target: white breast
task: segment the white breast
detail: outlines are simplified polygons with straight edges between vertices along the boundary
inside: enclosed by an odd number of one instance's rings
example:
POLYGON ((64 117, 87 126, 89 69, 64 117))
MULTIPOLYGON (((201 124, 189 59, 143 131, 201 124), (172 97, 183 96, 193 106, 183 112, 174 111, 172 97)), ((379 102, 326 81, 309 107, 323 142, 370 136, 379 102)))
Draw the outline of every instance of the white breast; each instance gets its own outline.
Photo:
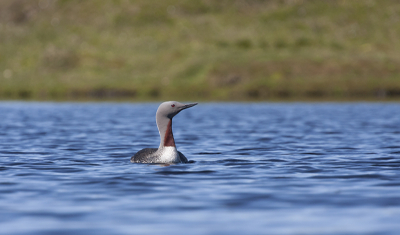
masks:
POLYGON ((161 152, 159 162, 162 163, 179 163, 181 162, 179 154, 176 148, 176 147, 169 146, 167 147, 163 147, 160 152, 161 152))

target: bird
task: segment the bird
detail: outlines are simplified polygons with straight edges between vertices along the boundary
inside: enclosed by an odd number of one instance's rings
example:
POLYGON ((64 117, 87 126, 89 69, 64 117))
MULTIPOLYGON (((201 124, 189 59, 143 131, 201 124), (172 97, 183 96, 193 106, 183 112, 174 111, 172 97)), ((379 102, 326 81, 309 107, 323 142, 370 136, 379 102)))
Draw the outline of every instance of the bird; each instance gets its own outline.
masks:
POLYGON ((145 148, 139 151, 133 156, 131 158, 131 163, 151 163, 160 164, 189 163, 188 159, 179 151, 177 151, 172 131, 172 118, 176 115, 183 110, 194 106, 199 103, 193 103, 185 104, 175 101, 168 101, 160 104, 157 110, 156 115, 156 121, 158 129, 160 136, 160 144, 158 148, 145 148))

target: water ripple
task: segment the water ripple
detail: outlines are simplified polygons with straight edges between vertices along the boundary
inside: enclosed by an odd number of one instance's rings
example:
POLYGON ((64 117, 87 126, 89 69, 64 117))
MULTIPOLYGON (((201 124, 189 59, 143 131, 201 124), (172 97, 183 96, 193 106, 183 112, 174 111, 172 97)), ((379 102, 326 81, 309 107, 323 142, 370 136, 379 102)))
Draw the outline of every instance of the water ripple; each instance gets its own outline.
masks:
POLYGON ((155 125, 154 115, 158 104, 70 103, 0 102, 0 234, 183 234, 190 230, 191 234, 396 234, 400 229, 400 121, 400 104, 359 103, 327 104, 287 103, 201 104, 190 110, 182 112, 174 118, 174 134, 178 148, 191 160, 191 164, 131 164, 129 159, 138 149, 159 146, 159 135, 155 125))

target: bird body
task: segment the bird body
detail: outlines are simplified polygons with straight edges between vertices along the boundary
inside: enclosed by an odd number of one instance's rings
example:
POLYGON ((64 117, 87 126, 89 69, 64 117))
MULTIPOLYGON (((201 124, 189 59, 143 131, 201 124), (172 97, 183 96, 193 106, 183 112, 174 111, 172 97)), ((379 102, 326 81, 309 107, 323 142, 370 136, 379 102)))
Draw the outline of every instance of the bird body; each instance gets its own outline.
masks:
POLYGON ((198 104, 196 103, 188 104, 184 104, 174 101, 169 101, 161 104, 158 109, 156 115, 156 121, 160 136, 160 144, 159 148, 147 148, 143 149, 138 152, 131 158, 131 162, 138 163, 159 163, 163 164, 172 163, 187 163, 188 161, 186 157, 182 153, 177 150, 174 139, 172 131, 172 118, 177 114, 184 109, 189 108, 198 104))
POLYGON ((176 147, 166 147, 161 149, 153 148, 147 148, 143 149, 138 152, 131 158, 131 162, 140 163, 187 163, 188 161, 186 157, 179 151, 177 151, 176 147))

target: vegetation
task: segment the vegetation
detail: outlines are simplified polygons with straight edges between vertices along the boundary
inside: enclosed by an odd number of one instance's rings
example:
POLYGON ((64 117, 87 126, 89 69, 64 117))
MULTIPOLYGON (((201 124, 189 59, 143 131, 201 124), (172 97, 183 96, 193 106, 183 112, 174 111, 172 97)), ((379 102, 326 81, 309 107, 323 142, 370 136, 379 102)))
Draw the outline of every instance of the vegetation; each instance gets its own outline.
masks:
POLYGON ((1 0, 0 5, 0 99, 72 100, 81 99, 180 100, 231 100, 368 99, 400 99, 400 2, 396 0, 333 0, 329 1, 313 0, 164 0, 160 1, 144 0, 118 0, 108 1, 86 0, 1 0))

